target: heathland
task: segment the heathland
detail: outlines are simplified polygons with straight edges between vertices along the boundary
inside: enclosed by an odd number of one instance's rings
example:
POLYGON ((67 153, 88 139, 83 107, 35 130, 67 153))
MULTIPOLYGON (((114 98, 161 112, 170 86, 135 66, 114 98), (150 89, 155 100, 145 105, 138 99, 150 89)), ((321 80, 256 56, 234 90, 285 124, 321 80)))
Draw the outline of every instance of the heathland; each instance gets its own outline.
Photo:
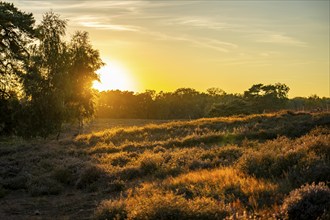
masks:
POLYGON ((329 219, 330 191, 328 187, 330 179, 330 113, 297 113, 285 111, 279 113, 174 121, 141 121, 127 120, 128 126, 123 119, 116 124, 114 119, 108 124, 104 121, 100 121, 83 134, 75 136, 68 130, 58 141, 52 138, 23 140, 19 138, 5 137, 0 140, 0 219, 7 219, 240 219, 329 219))

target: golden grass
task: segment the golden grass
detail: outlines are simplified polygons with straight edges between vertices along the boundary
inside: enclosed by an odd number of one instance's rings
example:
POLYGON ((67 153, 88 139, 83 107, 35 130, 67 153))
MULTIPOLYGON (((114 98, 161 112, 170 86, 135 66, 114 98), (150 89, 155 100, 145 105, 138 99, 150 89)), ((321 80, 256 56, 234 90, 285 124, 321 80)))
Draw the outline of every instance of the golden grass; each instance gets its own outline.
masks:
MULTIPOLYGON (((70 207, 58 206, 58 217, 80 218, 85 217, 103 219, 231 219, 275 219, 281 210, 281 203, 289 192, 307 183, 329 182, 330 158, 330 114, 290 114, 284 112, 277 114, 268 114, 222 118, 208 118, 189 121, 178 121, 129 127, 116 127, 100 132, 80 135, 70 140, 51 141, 47 140, 0 140, 0 205, 11 206, 8 210, 0 207, 0 211, 15 219, 16 215, 9 210, 15 210, 16 203, 11 200, 16 195, 28 200, 38 199, 62 201, 67 205, 71 195, 88 198, 80 208, 78 204, 73 204, 74 208, 69 214, 65 213, 70 207), (79 212, 86 207, 86 211, 79 212)), ((42 213, 52 213, 54 207, 49 205, 42 213)), ((29 218, 28 211, 24 209, 22 216, 29 218)))

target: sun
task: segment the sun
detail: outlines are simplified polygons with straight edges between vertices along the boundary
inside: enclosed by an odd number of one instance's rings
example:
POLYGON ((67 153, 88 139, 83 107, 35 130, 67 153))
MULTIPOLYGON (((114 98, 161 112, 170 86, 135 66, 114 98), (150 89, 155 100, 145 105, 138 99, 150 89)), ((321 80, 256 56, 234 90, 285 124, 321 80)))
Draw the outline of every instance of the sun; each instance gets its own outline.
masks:
POLYGON ((96 72, 99 74, 100 81, 94 81, 93 84, 93 88, 98 90, 99 91, 115 90, 130 91, 134 91, 136 90, 136 86, 134 81, 131 75, 127 69, 119 62, 106 60, 105 62, 106 64, 96 72))

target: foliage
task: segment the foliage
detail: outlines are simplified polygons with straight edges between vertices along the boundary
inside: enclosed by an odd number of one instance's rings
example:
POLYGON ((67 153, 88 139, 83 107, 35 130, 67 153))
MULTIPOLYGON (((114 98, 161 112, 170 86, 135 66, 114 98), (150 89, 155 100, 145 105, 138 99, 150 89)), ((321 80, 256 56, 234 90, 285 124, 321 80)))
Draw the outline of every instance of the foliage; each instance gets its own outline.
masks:
POLYGON ((170 192, 163 192, 156 189, 153 189, 148 186, 144 186, 144 187, 136 191, 133 196, 125 200, 113 201, 105 201, 99 206, 95 215, 96 219, 107 219, 111 218, 116 219, 222 219, 228 214, 227 208, 224 204, 209 198, 197 198, 193 200, 185 200, 182 196, 176 195, 170 192))
POLYGON ((22 94, 21 82, 21 78, 26 72, 26 65, 30 54, 27 47, 35 35, 34 26, 34 19, 32 15, 18 10, 13 4, 1 1, 0 4, 0 76, 0 134, 8 135, 14 132, 18 118, 18 112, 20 111, 19 98, 22 94))
POLYGON ((121 200, 117 200, 113 201, 109 200, 110 201, 103 201, 98 207, 95 213, 95 219, 102 220, 110 219, 117 220, 123 220, 127 219, 127 215, 126 204, 121 200))
POLYGON ((35 27, 33 15, 22 12, 9 3, 0 2, 1 30, 1 47, 0 54, 2 58, 0 64, 0 101, 1 117, 0 133, 9 134, 16 134, 26 137, 46 137, 50 134, 57 132, 59 136, 64 122, 77 122, 81 125, 84 120, 91 117, 94 113, 94 93, 91 87, 93 81, 98 79, 96 72, 103 64, 99 56, 98 51, 93 49, 89 41, 87 32, 78 32, 74 34, 70 43, 66 43, 63 39, 65 37, 67 21, 51 11, 44 14, 41 24, 35 27), (21 87, 17 86, 17 82, 22 82, 21 87), (21 88, 24 93, 18 93, 21 88))
POLYGON ((249 101, 249 105, 250 104, 253 111, 253 112, 257 112, 260 113, 264 111, 275 110, 283 109, 285 106, 289 89, 289 87, 284 84, 278 83, 274 85, 269 85, 257 84, 253 85, 250 89, 244 92, 244 98, 249 101))
POLYGON ((22 119, 23 123, 21 131, 22 135, 27 136, 40 136, 45 137, 49 134, 56 131, 58 132, 64 119, 64 110, 63 101, 65 94, 63 80, 67 74, 66 65, 66 47, 61 38, 65 35, 66 21, 60 19, 58 15, 54 14, 53 11, 45 14, 41 23, 38 27, 39 46, 34 47, 29 66, 29 70, 25 77, 24 86, 26 91, 27 99, 30 100, 25 106, 22 119), (28 121, 24 124, 24 117, 28 121))
POLYGON ((293 141, 282 137, 272 141, 266 142, 260 149, 246 152, 240 159, 238 163, 239 169, 251 175, 261 178, 271 179, 278 178, 285 178, 289 179, 292 186, 298 186, 306 182, 310 183, 314 181, 327 181, 330 171, 328 164, 329 153, 325 150, 329 148, 329 134, 319 135, 313 136, 314 135, 303 136, 293 141), (316 149, 323 149, 322 153, 316 149))
POLYGON ((99 69, 103 64, 100 58, 98 51, 92 48, 92 46, 89 41, 87 32, 81 32, 77 31, 73 36, 70 43, 69 48, 69 61, 70 59, 69 75, 67 81, 68 92, 67 97, 65 100, 65 104, 66 108, 69 108, 70 113, 70 117, 79 121, 80 125, 82 125, 83 119, 91 117, 94 113, 94 94, 91 88, 93 80, 98 80, 98 77, 95 71, 99 69))
POLYGON ((24 74, 26 69, 25 65, 29 56, 29 53, 27 47, 28 44, 34 36, 34 23, 35 21, 32 14, 23 12, 17 9, 13 4, 1 1, 0 4, 0 74, 0 99, 6 99, 12 96, 15 92, 14 88, 22 75, 24 74))
POLYGON ((277 83, 273 85, 256 84, 242 94, 228 94, 218 88, 209 88, 206 93, 200 92, 190 88, 180 88, 173 92, 157 92, 148 90, 142 93, 135 93, 127 91, 121 91, 117 90, 100 92, 96 115, 101 118, 160 119, 194 119, 204 117, 213 117, 239 115, 244 115, 268 112, 275 112, 284 109, 311 111, 317 110, 324 111, 328 109, 330 105, 330 98, 321 98, 314 96, 307 98, 299 98, 287 99, 289 88, 284 84, 277 83))
POLYGON ((313 183, 311 185, 307 184, 299 188, 292 191, 289 196, 285 198, 282 209, 286 214, 288 219, 306 220, 319 219, 326 219, 329 217, 330 209, 330 191, 329 187, 324 184, 326 183, 321 183, 317 184, 313 183))

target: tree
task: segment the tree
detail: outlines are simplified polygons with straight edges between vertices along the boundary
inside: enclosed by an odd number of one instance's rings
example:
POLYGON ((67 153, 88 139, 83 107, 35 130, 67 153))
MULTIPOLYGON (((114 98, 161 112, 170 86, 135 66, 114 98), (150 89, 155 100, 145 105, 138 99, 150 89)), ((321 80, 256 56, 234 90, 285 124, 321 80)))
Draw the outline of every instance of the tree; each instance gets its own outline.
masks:
POLYGON ((61 19, 59 15, 49 12, 43 16, 43 20, 37 29, 37 36, 39 41, 31 50, 31 55, 28 64, 28 71, 24 78, 24 87, 26 94, 26 104, 22 113, 23 117, 21 128, 21 134, 25 136, 41 136, 46 137, 51 133, 56 131, 60 132, 62 124, 66 119, 66 110, 64 100, 66 96, 66 91, 68 75, 68 55, 66 43, 61 39, 65 35, 66 25, 66 21, 61 19))
POLYGON ((250 110, 247 101, 237 96, 232 96, 230 101, 226 102, 218 103, 214 103, 211 107, 209 113, 208 111, 208 116, 212 117, 227 116, 245 114, 249 114, 250 112, 249 113, 250 110))
POLYGON ((212 87, 212 88, 207 89, 207 94, 213 97, 223 96, 226 95, 226 92, 223 90, 219 88, 212 87))
POLYGON ((0 2, 0 134, 8 134, 13 133, 16 125, 17 116, 20 109, 19 101, 18 101, 21 84, 22 75, 26 73, 26 64, 29 54, 27 46, 34 38, 34 19, 32 15, 20 11, 12 4, 4 2, 0 2))
POLYGON ((15 95, 15 88, 19 82, 20 78, 25 71, 25 65, 26 61, 29 56, 29 53, 27 49, 27 44, 33 39, 34 35, 34 25, 35 21, 31 13, 28 14, 20 11, 12 4, 4 2, 0 2, 0 72, 0 98, 8 98, 12 95, 15 95))
POLYGON ((25 78, 24 84, 28 100, 25 110, 26 117, 28 122, 22 125, 24 129, 23 133, 27 136, 46 136, 56 131, 59 137, 63 122, 79 122, 79 128, 81 128, 84 119, 90 117, 94 114, 94 94, 92 90, 92 82, 98 79, 96 72, 103 64, 99 56, 98 51, 93 49, 89 41, 87 32, 76 32, 72 38, 69 44, 62 40, 65 35, 67 21, 60 19, 59 15, 49 12, 44 15, 41 25, 37 28, 38 32, 39 43, 33 48, 33 52, 29 64, 29 71, 25 78), (33 131, 33 133, 26 133, 25 131, 33 131))
POLYGON ((287 96, 289 89, 289 87, 284 84, 278 83, 277 83, 273 85, 254 84, 251 88, 244 92, 244 97, 249 103, 251 110, 256 113, 262 113, 262 112, 267 110, 269 111, 273 111, 278 110, 284 108, 287 100, 287 96))
POLYGON ((81 32, 77 31, 74 35, 69 46, 69 50, 70 64, 67 82, 68 93, 65 102, 65 104, 68 108, 70 112, 70 118, 79 122, 79 127, 83 126, 83 119, 91 117, 94 113, 95 106, 94 97, 94 93, 92 89, 92 84, 94 80, 98 80, 98 76, 96 72, 103 64, 98 51, 93 49, 89 41, 87 32, 81 32))

